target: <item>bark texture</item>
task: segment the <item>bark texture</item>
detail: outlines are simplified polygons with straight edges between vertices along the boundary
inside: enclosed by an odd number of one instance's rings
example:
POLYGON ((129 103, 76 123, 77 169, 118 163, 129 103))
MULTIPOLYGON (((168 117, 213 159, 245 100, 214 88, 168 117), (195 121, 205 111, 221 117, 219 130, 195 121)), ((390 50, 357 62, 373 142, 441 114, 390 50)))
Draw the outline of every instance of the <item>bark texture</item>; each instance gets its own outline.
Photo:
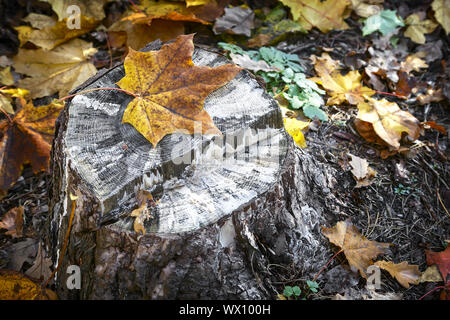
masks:
MULTIPOLYGON (((55 263, 61 253, 71 210, 75 205, 75 216, 66 255, 56 280, 57 293, 63 298, 86 299, 267 299, 276 296, 275 283, 279 281, 272 265, 288 265, 299 270, 304 278, 311 278, 328 259, 330 252, 319 226, 326 224, 324 211, 334 209, 339 202, 331 191, 335 183, 333 169, 320 164, 314 157, 297 148, 284 130, 280 112, 274 100, 265 92, 251 75, 243 71, 230 83, 211 94, 205 103, 205 108, 213 118, 216 125, 224 134, 224 138, 175 135, 166 136, 155 149, 131 126, 121 123, 121 116, 130 98, 117 92, 100 91, 74 97, 59 117, 52 157, 53 180, 47 243, 55 263), (152 211, 153 218, 145 224, 146 236, 139 235, 133 229, 133 219, 128 215, 137 206, 136 197, 138 190, 149 190, 159 202, 152 211), (65 271, 70 264, 81 267, 82 282, 80 290, 67 290, 65 271), (239 136, 242 141, 225 141, 227 136, 239 136), (224 153, 231 161, 222 161, 224 153), (72 202, 70 194, 79 197, 72 202), (177 160, 194 159, 188 163, 177 160), (260 128, 265 134, 255 134, 260 128)), ((101 73, 76 90, 112 86, 124 75, 122 65, 101 73)), ((197 48, 193 58, 195 64, 215 66, 228 62, 218 54, 197 48)), ((162 44, 153 42, 146 50, 157 49, 162 44)))

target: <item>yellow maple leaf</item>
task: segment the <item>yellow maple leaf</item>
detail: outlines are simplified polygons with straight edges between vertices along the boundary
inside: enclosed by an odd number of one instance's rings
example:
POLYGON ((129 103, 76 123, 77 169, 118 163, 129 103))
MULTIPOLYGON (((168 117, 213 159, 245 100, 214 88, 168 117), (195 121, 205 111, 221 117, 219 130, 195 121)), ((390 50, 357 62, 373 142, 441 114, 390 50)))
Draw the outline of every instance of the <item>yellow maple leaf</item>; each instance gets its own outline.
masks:
POLYGON ((178 36, 173 43, 164 45, 159 51, 138 52, 131 49, 124 62, 126 76, 116 84, 121 88, 135 94, 136 98, 130 102, 125 111, 121 123, 130 123, 155 147, 160 140, 166 135, 176 132, 194 133, 194 126, 201 124, 202 134, 220 134, 209 115, 203 108, 204 101, 208 94, 232 80, 242 68, 235 65, 228 64, 213 68, 206 66, 195 66, 192 61, 192 54, 194 49, 193 40, 193 34, 178 36))
POLYGON ((294 20, 303 26, 306 30, 310 30, 314 27, 316 27, 323 32, 328 32, 335 29, 342 30, 348 29, 349 27, 344 21, 344 11, 351 2, 348 0, 327 0, 323 1, 319 0, 281 0, 282 3, 290 8, 294 20))
POLYGON ((307 147, 304 135, 302 131, 304 129, 308 127, 309 123, 309 122, 302 121, 292 118, 284 118, 283 120, 286 131, 292 136, 297 145, 301 148, 305 148, 307 147))
POLYGON ((14 84, 14 79, 11 73, 11 67, 9 66, 5 68, 4 69, 0 68, 0 84, 3 85, 9 86, 14 84))
POLYGON ((380 100, 369 98, 367 102, 358 103, 358 112, 357 119, 363 122, 356 121, 355 125, 358 131, 367 141, 387 145, 392 149, 399 149, 400 145, 400 141, 404 132, 414 141, 420 136, 420 122, 412 115, 409 112, 401 110, 397 104, 384 99, 380 100))
MULTIPOLYGON (((18 33, 18 37, 20 42, 20 46, 23 46, 28 41, 46 50, 50 50, 61 44, 62 44, 72 39, 80 36, 92 30, 98 26, 99 22, 93 18, 82 16, 80 18, 80 28, 71 29, 68 27, 67 18, 62 21, 58 21, 53 25, 44 27, 41 29, 35 29, 29 26, 20 26, 15 28, 18 33)), ((42 26, 39 23, 35 25, 42 26)))
POLYGON ((30 91, 32 98, 44 97, 59 92, 60 97, 66 96, 68 92, 81 84, 97 72, 95 66, 87 60, 97 51, 91 44, 79 39, 74 39, 69 42, 49 51, 41 49, 33 50, 20 49, 17 56, 14 57, 14 65, 17 72, 31 76, 31 78, 26 78, 19 81, 19 86, 30 91))
POLYGON ((432 4, 432 7, 435 13, 435 17, 437 21, 441 24, 445 31, 447 35, 450 33, 450 0, 434 0, 432 4))
POLYGON ((419 14, 412 14, 406 18, 405 23, 408 26, 404 33, 405 36, 410 38, 413 41, 419 44, 423 44, 427 41, 424 34, 433 32, 438 25, 431 20, 427 19, 421 21, 419 14))
POLYGON ((375 265, 389 272, 403 287, 408 288, 410 287, 410 284, 418 284, 420 278, 422 274, 419 270, 418 265, 409 265, 406 261, 396 264, 390 261, 376 261, 375 265))
POLYGON ((354 269, 359 270, 362 276, 367 279, 367 268, 373 264, 372 259, 385 252, 388 247, 393 244, 387 243, 382 243, 369 240, 360 234, 354 225, 348 220, 338 222, 335 226, 330 228, 322 227, 322 233, 334 244, 340 247, 343 251, 348 261, 351 268, 354 269))
POLYGON ((346 101, 347 101, 351 104, 357 104, 363 102, 366 98, 375 94, 375 91, 362 85, 361 81, 362 77, 360 73, 355 69, 344 76, 338 71, 333 71, 331 74, 327 72, 319 74, 320 78, 319 79, 315 78, 313 80, 324 87, 330 97, 327 102, 327 105, 339 105, 346 101))

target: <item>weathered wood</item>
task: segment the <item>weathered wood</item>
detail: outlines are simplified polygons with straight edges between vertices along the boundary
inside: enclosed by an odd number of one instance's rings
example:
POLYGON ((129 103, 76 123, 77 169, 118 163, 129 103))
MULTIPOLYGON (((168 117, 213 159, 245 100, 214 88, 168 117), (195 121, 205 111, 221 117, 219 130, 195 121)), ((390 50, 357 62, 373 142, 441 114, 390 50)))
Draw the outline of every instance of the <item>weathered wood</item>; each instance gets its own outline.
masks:
MULTIPOLYGON (((56 280, 58 294, 63 298, 102 299, 261 299, 273 297, 275 292, 272 282, 277 280, 271 272, 270 264, 290 264, 301 270, 305 277, 309 277, 326 261, 328 250, 318 226, 325 223, 321 210, 337 201, 330 192, 334 183, 330 169, 316 163, 314 159, 297 148, 284 130, 280 113, 276 103, 248 72, 243 71, 228 84, 212 93, 207 99, 204 106, 224 136, 213 137, 179 134, 167 135, 155 149, 130 125, 121 123, 122 114, 130 99, 127 95, 113 91, 99 91, 74 97, 60 116, 52 156, 53 183, 51 196, 48 246, 55 262, 59 257, 72 208, 71 193, 79 197, 75 202, 75 217, 66 256, 56 280), (137 190, 149 190, 158 201, 151 214, 156 217, 146 223, 146 236, 139 236, 133 229, 133 219, 128 215, 137 206, 136 197, 137 190), (65 284, 67 277, 65 271, 68 265, 80 265, 82 277, 81 290, 68 290, 65 284), (234 143, 227 137, 241 136, 234 143), (183 164, 180 159, 194 159, 183 164)), ((77 90, 112 86, 124 76, 123 66, 119 66, 96 76, 77 90)), ((226 58, 197 47, 193 57, 194 64, 214 66, 227 63, 226 58)), ((154 43, 146 50, 158 48, 161 43, 154 43)))

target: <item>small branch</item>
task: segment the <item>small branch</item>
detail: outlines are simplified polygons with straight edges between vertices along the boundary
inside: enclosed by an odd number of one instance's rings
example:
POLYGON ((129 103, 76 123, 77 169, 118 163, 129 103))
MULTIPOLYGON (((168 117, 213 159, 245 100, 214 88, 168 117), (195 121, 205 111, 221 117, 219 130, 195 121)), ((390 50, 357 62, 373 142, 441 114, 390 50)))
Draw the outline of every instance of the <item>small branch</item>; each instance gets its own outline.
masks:
POLYGON ((445 289, 445 287, 443 286, 440 286, 436 287, 431 290, 417 300, 421 300, 428 295, 435 291, 439 289, 445 289))

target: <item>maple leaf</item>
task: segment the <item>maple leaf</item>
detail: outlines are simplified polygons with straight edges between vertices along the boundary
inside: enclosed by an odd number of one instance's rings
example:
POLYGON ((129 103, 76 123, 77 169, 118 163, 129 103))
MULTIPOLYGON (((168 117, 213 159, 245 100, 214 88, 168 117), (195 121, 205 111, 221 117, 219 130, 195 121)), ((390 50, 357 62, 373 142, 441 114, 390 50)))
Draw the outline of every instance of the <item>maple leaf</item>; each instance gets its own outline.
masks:
POLYGON ((282 3, 290 8, 294 20, 295 20, 307 30, 311 30, 313 27, 317 27, 321 32, 328 32, 335 29, 342 30, 348 29, 349 27, 344 21, 344 12, 346 8, 351 2, 348 0, 327 0, 323 1, 319 0, 281 0, 282 3))
MULTIPOLYGON (((72 39, 80 36, 92 30, 98 26, 99 22, 92 18, 81 16, 80 19, 80 28, 69 29, 67 18, 62 21, 55 21, 55 25, 47 26, 41 25, 43 29, 35 29, 29 26, 20 26, 15 28, 18 33, 20 44, 21 47, 28 41, 46 50, 50 50, 72 39)), ((38 15, 34 15, 35 18, 38 15)))
POLYGON ((313 80, 324 87, 329 95, 332 96, 327 100, 327 105, 339 105, 346 101, 347 101, 351 104, 357 104, 363 102, 366 98, 375 94, 375 91, 362 85, 361 81, 362 77, 360 73, 356 70, 348 72, 344 77, 339 71, 333 71, 331 74, 327 72, 323 73, 318 73, 321 79, 314 78, 313 80))
POLYGON ((416 43, 423 44, 427 41, 424 34, 433 32, 438 25, 432 21, 428 19, 423 21, 418 14, 412 14, 405 19, 405 24, 408 26, 404 33, 405 36, 409 38, 416 43))
POLYGON ((8 86, 13 85, 14 83, 14 79, 11 73, 11 67, 9 66, 7 67, 2 69, 1 67, 0 70, 0 84, 2 84, 8 86))
POLYGON ((420 122, 412 115, 409 112, 401 110, 396 103, 390 102, 384 99, 380 100, 369 98, 367 102, 358 103, 358 111, 357 119, 362 121, 355 121, 355 125, 358 131, 367 141, 381 144, 388 145, 393 149, 399 149, 400 145, 400 141, 404 132, 414 141, 420 136, 420 122), (376 134, 375 138, 373 133, 376 134))
POLYGON ((398 264, 394 264, 393 262, 389 261, 376 261, 375 265, 389 272, 403 287, 408 288, 410 287, 410 284, 418 284, 422 274, 419 270, 418 265, 410 265, 405 261, 398 264))
POLYGON ((448 282, 447 277, 447 276, 450 272, 450 244, 445 250, 440 252, 426 251, 427 264, 429 265, 436 264, 438 267, 444 281, 444 282, 448 282))
POLYGON ((392 245, 391 243, 382 243, 369 240, 360 234, 354 225, 348 220, 338 222, 334 227, 328 228, 322 226, 322 233, 334 244, 340 247, 343 251, 348 261, 351 268, 359 270, 362 276, 367 279, 367 274, 366 272, 368 267, 373 264, 372 259, 385 252, 388 247, 392 245))
POLYGON ((192 61, 192 54, 194 49, 193 34, 178 36, 173 43, 164 45, 159 51, 138 52, 131 49, 124 62, 126 76, 117 83, 120 88, 134 93, 137 97, 128 104, 123 116, 122 123, 130 123, 155 147, 160 140, 166 135, 182 130, 193 133, 195 123, 201 123, 202 133, 215 134, 220 134, 209 115, 203 108, 204 101, 208 94, 232 80, 242 68, 235 65, 228 64, 213 68, 205 66, 195 66, 192 61))
POLYGON ((87 60, 97 51, 91 44, 79 39, 74 39, 50 51, 47 51, 42 49, 32 50, 19 49, 18 55, 14 57, 15 68, 17 72, 31 76, 31 78, 26 78, 19 81, 19 86, 30 91, 33 98, 48 96, 58 92, 60 97, 66 96, 68 92, 80 85, 97 72, 95 66, 87 60))
POLYGON ((401 70, 407 72, 405 73, 409 74, 413 71, 419 71, 424 68, 428 68, 428 64, 426 64, 424 60, 420 59, 426 55, 424 52, 418 52, 407 57, 406 60, 401 63, 401 70))
POLYGON ((57 294, 48 289, 44 289, 40 284, 34 282, 26 276, 18 272, 10 270, 0 270, 0 300, 58 300, 57 294))
POLYGON ((23 219, 24 207, 20 206, 12 209, 7 212, 0 220, 0 229, 7 229, 6 235, 10 235, 14 238, 20 237, 22 236, 23 224, 23 219))
POLYGON ((103 8, 106 3, 114 0, 42 0, 42 1, 50 3, 54 12, 57 14, 59 21, 61 21, 68 17, 68 7, 73 6, 77 6, 80 10, 81 15, 88 17, 93 18, 98 21, 105 19, 105 13, 103 8))
POLYGON ((450 33, 450 0, 434 0, 432 4, 432 7, 435 13, 435 17, 437 21, 441 24, 445 31, 447 35, 450 33))
POLYGON ((31 103, 27 104, 23 98, 19 98, 23 108, 15 114, 11 121, 7 120, 0 120, 0 194, 3 193, 12 186, 20 175, 23 164, 30 163, 34 173, 48 169, 51 146, 54 133, 54 127, 56 119, 63 107, 62 104, 54 103, 44 106, 35 108, 31 103))

